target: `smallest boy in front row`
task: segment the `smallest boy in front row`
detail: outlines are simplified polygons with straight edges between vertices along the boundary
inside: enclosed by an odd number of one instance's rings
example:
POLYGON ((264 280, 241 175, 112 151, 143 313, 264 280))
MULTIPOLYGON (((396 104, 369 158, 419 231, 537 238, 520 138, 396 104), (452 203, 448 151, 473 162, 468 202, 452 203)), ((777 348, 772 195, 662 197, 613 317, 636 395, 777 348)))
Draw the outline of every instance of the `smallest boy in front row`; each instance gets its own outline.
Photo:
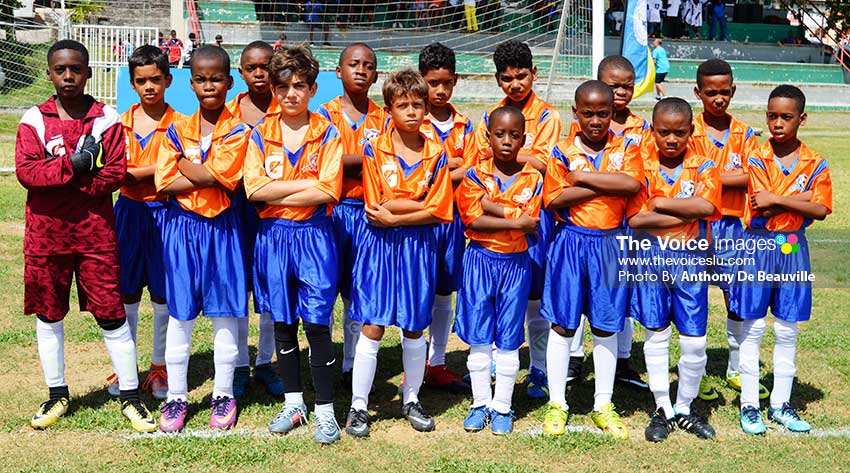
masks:
MULTIPOLYGON (((822 220, 832 212, 832 187, 828 163, 820 154, 810 149, 797 138, 798 129, 806 122, 805 95, 795 86, 781 85, 771 92, 766 113, 771 139, 761 147, 760 157, 749 158, 749 196, 744 215, 745 230, 743 236, 746 243, 742 248, 763 248, 772 241, 779 248, 754 254, 741 251, 738 256, 753 258, 755 264, 742 266, 741 270, 752 276, 760 272, 778 276, 811 272, 811 264, 805 229, 814 220, 822 220)), ((803 281, 773 282, 740 282, 731 286, 733 309, 743 320, 743 342, 740 347, 741 399, 741 425, 744 432, 750 434, 764 434, 766 429, 759 412, 759 355, 761 339, 765 330, 765 318, 769 306, 774 316, 775 345, 773 355, 774 381, 767 418, 794 432, 808 432, 811 426, 799 416, 789 400, 796 372, 795 359, 798 323, 810 320, 812 305, 812 288, 809 279, 803 281)))
POLYGON ((518 350, 524 341, 524 316, 531 287, 531 261, 528 251, 528 235, 537 233, 541 206, 542 176, 530 163, 518 163, 517 156, 524 143, 525 121, 521 111, 514 107, 506 106, 495 109, 489 116, 488 139, 493 156, 467 172, 457 191, 458 211, 467 229, 465 233, 472 241, 464 254, 463 267, 463 282, 458 297, 455 331, 462 340, 471 346, 467 362, 473 393, 473 403, 464 424, 465 430, 472 432, 481 430, 490 422, 493 434, 506 434, 513 430, 512 393, 520 363, 518 350), (491 203, 501 207, 501 217, 486 214, 481 201, 486 197, 491 203), (491 389, 491 366, 495 360, 496 376, 495 393, 491 389))

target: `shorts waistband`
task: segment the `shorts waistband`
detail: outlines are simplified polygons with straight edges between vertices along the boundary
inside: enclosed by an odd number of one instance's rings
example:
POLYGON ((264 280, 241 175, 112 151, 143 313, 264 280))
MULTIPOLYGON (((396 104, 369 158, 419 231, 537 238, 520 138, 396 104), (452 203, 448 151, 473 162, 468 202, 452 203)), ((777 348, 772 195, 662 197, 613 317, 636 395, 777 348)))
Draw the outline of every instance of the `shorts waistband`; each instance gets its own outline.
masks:
POLYGON ((348 198, 344 198, 339 201, 338 205, 344 206, 355 207, 363 208, 365 205, 363 200, 348 198))
POLYGON ((743 233, 762 238, 769 239, 773 239, 780 235, 786 237, 790 235, 795 235, 799 238, 806 238, 805 227, 793 232, 781 232, 766 230, 746 228, 743 233))
POLYGON ((577 233, 590 236, 596 236, 600 237, 621 234, 625 231, 625 227, 620 226, 610 229, 596 229, 584 227, 568 223, 561 222, 558 226, 563 227, 567 230, 577 233))
POLYGON ((192 211, 187 210, 182 207, 176 199, 170 199, 168 207, 171 209, 175 209, 181 216, 189 217, 201 222, 212 222, 220 218, 228 216, 233 212, 232 207, 228 207, 216 216, 211 218, 200 215, 192 211))
POLYGON ((468 248, 482 253, 488 257, 505 260, 512 259, 528 254, 527 250, 525 251, 509 253, 501 253, 490 250, 484 247, 478 242, 474 241, 470 241, 468 248))
POLYGON ((145 205, 150 208, 159 208, 164 207, 168 204, 168 200, 142 201, 134 199, 119 193, 116 202, 120 201, 128 204, 132 204, 145 205))
POLYGON ((279 218, 266 218, 261 220, 261 224, 285 227, 294 228, 320 227, 327 225, 331 225, 331 218, 323 215, 319 217, 313 217, 307 220, 296 221, 279 218))

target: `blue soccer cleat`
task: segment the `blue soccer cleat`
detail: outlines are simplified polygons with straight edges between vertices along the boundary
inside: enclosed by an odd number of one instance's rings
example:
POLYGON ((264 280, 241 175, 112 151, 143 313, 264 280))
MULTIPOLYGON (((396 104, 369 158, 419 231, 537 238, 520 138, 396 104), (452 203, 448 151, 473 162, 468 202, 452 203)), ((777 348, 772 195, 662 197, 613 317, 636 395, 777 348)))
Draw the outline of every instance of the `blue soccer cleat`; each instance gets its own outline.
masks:
POLYGON ((468 415, 465 419, 463 424, 464 428, 467 432, 476 432, 485 428, 490 419, 490 410, 485 406, 481 406, 477 407, 472 407, 468 415))
POLYGON ((547 377, 543 371, 535 367, 532 367, 529 372, 527 378, 527 397, 533 399, 548 399, 549 394, 547 377))
POLYGON ((298 427, 307 423, 307 412, 305 404, 299 406, 289 405, 285 405, 273 419, 269 424, 269 430, 273 433, 285 434, 298 427))
POLYGON ((275 372, 270 363, 255 366, 254 371, 254 379, 261 383, 265 388, 266 392, 273 397, 277 398, 281 398, 285 395, 283 382, 282 382, 275 372))
POLYGON ((491 425, 492 433, 496 435, 505 435, 511 433, 513 429, 514 412, 510 411, 504 414, 493 410, 491 413, 491 425))
POLYGON ((326 413, 322 413, 314 411, 314 420, 316 428, 315 439, 319 444, 328 444, 340 440, 340 428, 332 411, 330 414, 326 413))
POLYGON ((811 426, 798 415, 795 408, 790 403, 786 402, 779 408, 768 408, 768 419, 773 421, 786 427, 789 431, 799 433, 806 433, 811 430, 811 426))
POLYGON ((763 435, 766 431, 766 427, 758 409, 754 407, 748 406, 741 409, 740 419, 742 430, 746 433, 752 435, 763 435))

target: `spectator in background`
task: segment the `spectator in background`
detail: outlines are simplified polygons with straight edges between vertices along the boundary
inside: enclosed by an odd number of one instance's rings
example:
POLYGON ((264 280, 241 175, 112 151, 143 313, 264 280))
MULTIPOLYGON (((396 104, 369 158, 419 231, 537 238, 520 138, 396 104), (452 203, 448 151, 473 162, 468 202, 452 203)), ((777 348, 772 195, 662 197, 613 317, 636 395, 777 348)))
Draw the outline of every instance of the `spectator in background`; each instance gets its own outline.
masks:
POLYGON ((700 39, 703 20, 703 0, 684 0, 682 15, 684 23, 687 28, 688 38, 693 38, 700 39))
POLYGON ((666 36, 670 38, 676 39, 681 36, 681 22, 679 17, 681 2, 680 0, 667 0, 667 7, 665 13, 664 21, 666 32, 666 36))
POLYGON ((661 14, 663 6, 663 0, 648 0, 647 5, 648 36, 653 38, 662 36, 661 29, 662 16, 661 14))
POLYGON ((501 0, 479 0, 478 5, 478 11, 480 11, 482 15, 481 29, 489 31, 495 29, 498 25, 496 20, 501 17, 501 0))
POLYGON ((720 33, 719 41, 727 41, 727 23, 725 15, 725 0, 710 0, 710 8, 711 16, 710 20, 709 39, 714 41, 716 37, 717 26, 719 25, 720 33))
POLYGON ((158 37, 157 41, 152 45, 159 47, 165 53, 168 49, 168 42, 164 39, 164 35, 160 30, 158 33, 158 37))
POLYGON ((429 21, 429 25, 433 27, 441 27, 445 20, 445 10, 446 8, 444 0, 430 0, 428 4, 429 21))
POLYGON ((183 53, 183 67, 189 68, 191 64, 191 59, 195 49, 200 48, 200 42, 197 38, 195 32, 190 32, 188 36, 188 42, 184 48, 183 53))
POLYGON ((428 26, 427 19, 426 2, 423 0, 415 0, 408 2, 410 6, 414 13, 415 19, 415 27, 419 28, 428 26))
POLYGON ((313 0, 305 2, 305 9, 306 21, 309 25, 309 42, 312 47, 314 44, 314 31, 318 28, 322 28, 324 41, 323 44, 330 47, 329 39, 329 24, 326 20, 325 15, 325 7, 321 1, 311 1, 313 0))
POLYGON ((217 34, 215 37, 214 45, 219 47, 223 48, 223 38, 221 34, 217 34))
POLYGON ((167 42, 167 50, 169 59, 169 63, 171 67, 177 67, 180 62, 184 45, 182 41, 177 36, 176 30, 171 29, 170 32, 170 38, 167 42))
POLYGON ((124 60, 128 60, 130 56, 135 49, 135 45, 132 41, 132 36, 128 34, 126 42, 124 44, 124 60))
POLYGON ((285 45, 286 37, 285 33, 280 33, 279 37, 278 38, 275 42, 273 48, 276 53, 278 51, 285 45))
POLYGON ((612 34, 616 36, 621 34, 624 20, 624 6, 622 0, 610 0, 609 7, 605 15, 609 30, 612 34))
POLYGON ((476 0, 463 0, 467 28, 466 32, 478 32, 478 26, 476 11, 476 0))
POLYGON ((654 62, 656 71, 655 80, 656 100, 660 100, 666 97, 666 92, 662 84, 666 79, 667 74, 670 69, 669 57, 667 52, 662 45, 662 39, 656 38, 653 43, 652 58, 654 62))
POLYGON ((788 32, 786 36, 783 40, 779 42, 779 45, 793 45, 797 44, 797 39, 794 34, 793 30, 788 30, 788 32))

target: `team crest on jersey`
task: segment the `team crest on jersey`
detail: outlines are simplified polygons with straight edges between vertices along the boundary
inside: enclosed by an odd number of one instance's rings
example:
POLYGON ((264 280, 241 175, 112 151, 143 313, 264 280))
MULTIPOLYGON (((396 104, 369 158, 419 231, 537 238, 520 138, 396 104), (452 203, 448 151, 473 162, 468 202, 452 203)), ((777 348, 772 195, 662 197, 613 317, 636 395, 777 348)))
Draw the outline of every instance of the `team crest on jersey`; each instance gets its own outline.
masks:
POLYGON ((742 168, 742 163, 740 154, 736 153, 729 153, 729 163, 725 166, 724 170, 734 169, 738 169, 742 168))
POLYGON ((680 182, 680 192, 675 195, 675 198, 679 199, 684 198, 689 198, 694 196, 695 190, 695 184, 693 180, 686 180, 680 182))
POLYGON ((398 170, 397 166, 393 163, 388 163, 381 166, 381 172, 383 177, 390 187, 394 188, 398 186, 398 170))
POLYGON ((626 134, 626 139, 631 141, 636 145, 640 145, 642 141, 642 135, 638 134, 626 134))
POLYGON ((192 147, 187 147, 184 153, 185 158, 191 160, 189 161, 195 164, 201 164, 202 162, 201 153, 201 149, 196 146, 192 147))
POLYGON ((379 135, 379 131, 375 129, 365 128, 364 129, 364 138, 359 141, 359 144, 362 145, 366 143, 368 141, 370 141, 375 138, 379 135))
POLYGON ((585 157, 577 157, 577 158, 570 160, 569 167, 569 171, 582 171, 587 170, 591 167, 588 161, 585 157))
POLYGON ((433 131, 427 128, 420 131, 427 138, 431 140, 435 139, 434 138, 433 131))
POLYGON ((280 153, 273 153, 266 157, 264 165, 265 171, 268 176, 274 179, 280 179, 283 175, 284 166, 283 165, 283 155, 280 153))
POLYGON ((535 136, 533 133, 526 133, 525 136, 524 144, 523 145, 523 149, 530 149, 532 146, 535 136))
POLYGON ((301 169, 302 172, 311 173, 318 173, 318 153, 311 153, 308 157, 307 162, 301 169))
POLYGON ((46 143, 45 147, 49 157, 57 157, 66 155, 66 150, 64 142, 62 135, 58 135, 53 137, 46 143))
POLYGON ((617 153, 611 153, 609 156, 609 164, 607 170, 609 172, 622 170, 624 159, 624 153, 619 152, 617 153))
POLYGON ((512 200, 516 203, 520 205, 524 205, 528 203, 532 197, 533 193, 531 188, 526 187, 522 189, 521 194, 512 196, 512 200))
POLYGON ((791 186, 790 191, 794 191, 805 192, 806 186, 809 177, 805 174, 801 174, 796 177, 793 185, 791 186))
POLYGON ((454 150, 459 151, 457 150, 462 150, 464 147, 464 141, 465 137, 462 135, 461 135, 458 140, 456 144, 454 146, 454 150))
POLYGON ((424 178, 417 183, 419 188, 427 188, 429 185, 430 180, 433 174, 430 170, 426 170, 424 178))
POLYGON ((494 180, 490 177, 487 177, 484 181, 483 183, 488 192, 492 194, 494 190, 496 185, 494 180))

